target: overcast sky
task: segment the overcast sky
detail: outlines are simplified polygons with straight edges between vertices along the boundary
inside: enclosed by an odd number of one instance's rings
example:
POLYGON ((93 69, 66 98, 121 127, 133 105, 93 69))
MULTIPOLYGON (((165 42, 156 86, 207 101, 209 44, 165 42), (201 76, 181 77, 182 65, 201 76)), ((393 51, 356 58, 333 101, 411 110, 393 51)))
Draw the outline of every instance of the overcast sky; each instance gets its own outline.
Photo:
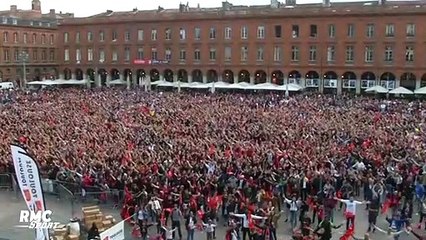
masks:
MULTIPOLYGON (((72 12, 78 17, 82 17, 92 15, 110 10, 119 11, 130 11, 134 8, 143 9, 156 9, 159 5, 164 8, 178 8, 180 2, 186 4, 187 0, 119 0, 41 0, 42 9, 45 14, 50 9, 56 9, 57 12, 61 11, 64 12, 72 12)), ((31 9, 31 0, 0 0, 0 10, 6 10, 10 8, 10 5, 17 5, 19 9, 31 9)), ((190 0, 189 3, 190 7, 196 7, 198 3, 202 7, 220 7, 222 0, 190 0)), ((271 0, 227 0, 234 5, 262 5, 269 4, 271 0)), ((303 3, 320 2, 323 0, 297 0, 297 3, 303 3)), ((280 0, 280 2, 284 2, 286 0, 280 0)), ((343 0, 335 0, 340 2, 343 0)))

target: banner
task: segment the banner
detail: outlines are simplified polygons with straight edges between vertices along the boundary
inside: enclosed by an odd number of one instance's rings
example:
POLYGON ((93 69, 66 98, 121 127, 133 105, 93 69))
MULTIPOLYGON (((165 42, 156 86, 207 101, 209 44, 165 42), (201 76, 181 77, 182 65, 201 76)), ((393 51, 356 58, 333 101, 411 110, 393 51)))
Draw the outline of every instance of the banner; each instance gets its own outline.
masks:
MULTIPOLYGON (((12 158, 14 165, 16 175, 16 179, 28 209, 35 212, 40 211, 44 211, 46 210, 43 193, 39 171, 38 166, 34 159, 28 155, 28 153, 22 148, 15 145, 11 145, 12 158)), ((48 229, 36 229, 36 240, 50 240, 48 229)))
POLYGON ((125 220, 121 221, 115 225, 101 233, 100 234, 100 239, 103 240, 123 240, 125 239, 124 230, 124 221, 125 220))

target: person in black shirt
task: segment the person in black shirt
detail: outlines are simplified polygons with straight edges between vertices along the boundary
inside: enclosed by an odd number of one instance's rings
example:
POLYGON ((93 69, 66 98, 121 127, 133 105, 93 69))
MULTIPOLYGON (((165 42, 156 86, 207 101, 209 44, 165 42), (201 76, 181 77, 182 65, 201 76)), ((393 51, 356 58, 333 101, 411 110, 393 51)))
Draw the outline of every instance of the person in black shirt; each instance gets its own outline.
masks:
POLYGON ((99 231, 95 223, 93 223, 91 228, 89 229, 88 234, 88 240, 92 240, 100 237, 99 231))
POLYGON ((140 231, 142 240, 148 240, 148 231, 149 227, 154 226, 152 225, 157 225, 155 224, 151 224, 153 223, 147 224, 149 223, 145 220, 140 223, 142 224, 139 224, 140 231))
POLYGON ((314 233, 318 235, 319 236, 319 240, 331 240, 332 236, 332 228, 336 229, 341 227, 342 225, 336 226, 330 221, 328 217, 321 221, 320 223, 316 229, 315 229, 314 233))

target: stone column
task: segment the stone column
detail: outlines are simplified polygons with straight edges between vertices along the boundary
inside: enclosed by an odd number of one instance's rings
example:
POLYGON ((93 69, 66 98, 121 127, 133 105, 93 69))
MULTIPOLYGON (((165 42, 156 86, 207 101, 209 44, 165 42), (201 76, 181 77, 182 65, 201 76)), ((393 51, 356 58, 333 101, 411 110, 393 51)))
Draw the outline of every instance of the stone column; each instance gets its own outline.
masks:
POLYGON ((111 87, 110 86, 111 79, 112 79, 110 74, 107 74, 106 85, 107 87, 111 87))
POLYGON ((95 81, 95 86, 97 87, 101 87, 101 75, 97 72, 94 73, 95 81))
POLYGON ((59 79, 64 79, 65 75, 62 73, 63 74, 59 74, 59 79))
POLYGON ((319 79, 319 84, 318 89, 319 93, 322 93, 320 94, 324 93, 324 80, 323 79, 319 79))
POLYGON ((421 88, 421 78, 416 78, 416 82, 415 87, 417 89, 421 88))
POLYGON ((76 74, 74 73, 71 74, 71 79, 76 79, 76 74))
POLYGON ((306 86, 306 79, 304 78, 300 78, 300 87, 301 85, 304 89, 306 86))
POLYGON ((342 93, 342 81, 344 80, 340 79, 337 79, 337 95, 341 95, 342 93))
POLYGON ((188 75, 187 77, 188 83, 190 83, 194 80, 192 80, 192 75, 188 75))
POLYGON ((356 94, 359 95, 361 94, 361 80, 359 79, 360 80, 356 80, 356 86, 355 84, 356 88, 356 94))
POLYGON ((400 79, 396 79, 395 82, 395 88, 401 87, 400 86, 400 79))
POLYGON ((207 83, 207 76, 204 76, 203 74, 203 83, 207 83))
POLYGON ((255 80, 253 76, 250 76, 250 84, 254 84, 255 82, 255 80))

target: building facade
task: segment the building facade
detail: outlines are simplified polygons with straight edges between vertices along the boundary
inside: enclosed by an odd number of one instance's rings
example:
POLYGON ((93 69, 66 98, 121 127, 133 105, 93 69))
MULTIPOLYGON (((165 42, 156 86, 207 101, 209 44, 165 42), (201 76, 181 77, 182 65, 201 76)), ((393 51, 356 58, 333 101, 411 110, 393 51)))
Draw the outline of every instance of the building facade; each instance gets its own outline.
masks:
MULTIPOLYGON (((9 81, 14 82, 19 85, 22 85, 24 79, 29 81, 34 80, 57 78, 59 74, 59 62, 57 58, 57 46, 58 34, 57 21, 63 17, 62 14, 56 14, 54 9, 47 14, 41 13, 41 4, 39 0, 33 0, 31 10, 24 10, 18 9, 16 5, 12 5, 9 10, 0 12, 0 38, 0 81, 9 81)), ((73 16, 68 14, 69 18, 73 16)))
POLYGON ((415 2, 386 3, 382 2, 345 3, 310 5, 295 5, 290 0, 286 6, 274 2, 269 6, 245 7, 224 3, 222 7, 214 9, 192 8, 182 5, 177 10, 165 10, 141 11, 117 12, 109 11, 87 18, 64 19, 59 26, 58 41, 60 69, 59 76, 65 79, 91 79, 99 86, 116 79, 129 80, 134 84, 139 84, 141 79, 176 81, 187 81, 210 82, 214 81, 259 83, 270 82, 279 84, 296 83, 321 92, 337 92, 350 91, 358 93, 371 86, 380 85, 390 89, 402 86, 413 90, 426 85, 426 4, 415 2))

